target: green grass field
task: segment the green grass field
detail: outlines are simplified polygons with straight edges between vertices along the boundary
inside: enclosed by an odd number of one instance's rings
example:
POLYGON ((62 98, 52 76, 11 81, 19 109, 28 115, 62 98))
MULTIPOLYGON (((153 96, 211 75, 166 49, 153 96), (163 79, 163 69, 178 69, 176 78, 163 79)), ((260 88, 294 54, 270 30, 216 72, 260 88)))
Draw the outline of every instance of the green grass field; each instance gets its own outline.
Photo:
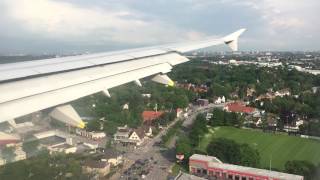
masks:
POLYGON ((200 150, 205 150, 210 141, 214 138, 218 137, 222 137, 234 140, 239 143, 247 143, 253 147, 258 149, 261 157, 261 167, 264 168, 269 167, 270 158, 272 157, 272 168, 276 168, 280 170, 284 170, 284 164, 289 160, 306 160, 312 162, 316 164, 320 163, 320 141, 305 139, 299 137, 295 137, 281 134, 277 134, 265 133, 255 130, 239 129, 231 127, 217 127, 215 128, 211 128, 209 132, 206 136, 202 138, 200 145, 200 150))

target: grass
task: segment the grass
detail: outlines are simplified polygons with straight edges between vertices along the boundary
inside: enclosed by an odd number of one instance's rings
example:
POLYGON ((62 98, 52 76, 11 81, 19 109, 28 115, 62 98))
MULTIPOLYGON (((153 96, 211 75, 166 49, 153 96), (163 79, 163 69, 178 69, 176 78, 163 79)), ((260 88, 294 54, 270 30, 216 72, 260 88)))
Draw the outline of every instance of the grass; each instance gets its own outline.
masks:
POLYGON ((239 143, 246 143, 255 148, 259 151, 261 158, 261 168, 265 168, 269 167, 270 160, 272 157, 272 167, 283 171, 285 163, 289 160, 306 160, 312 162, 316 164, 320 163, 320 141, 305 139, 298 137, 290 136, 281 134, 277 134, 265 133, 255 130, 247 129, 239 129, 232 127, 217 127, 209 129, 209 133, 205 135, 202 139, 200 143, 200 149, 204 151, 209 143, 214 138, 222 137, 234 140, 239 143))

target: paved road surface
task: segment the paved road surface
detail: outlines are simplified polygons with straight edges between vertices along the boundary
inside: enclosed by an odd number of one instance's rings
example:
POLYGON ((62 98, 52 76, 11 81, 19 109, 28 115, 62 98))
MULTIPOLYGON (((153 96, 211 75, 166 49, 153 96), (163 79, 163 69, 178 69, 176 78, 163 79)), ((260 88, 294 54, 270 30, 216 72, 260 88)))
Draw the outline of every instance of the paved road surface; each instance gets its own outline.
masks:
MULTIPOLYGON (((138 160, 149 159, 154 159, 150 162, 153 167, 150 172, 145 178, 149 180, 166 180, 170 170, 175 161, 174 149, 162 151, 160 146, 156 146, 155 143, 161 142, 161 137, 167 132, 169 128, 173 126, 179 119, 177 118, 171 123, 155 137, 147 141, 146 144, 138 148, 132 152, 128 152, 123 156, 128 160, 125 164, 121 172, 117 172, 111 179, 115 180, 120 179, 128 179, 128 176, 123 175, 122 173, 130 168, 133 163, 138 160)), ((186 118, 183 122, 182 126, 186 128, 191 126, 196 116, 200 113, 206 112, 214 107, 222 108, 225 104, 217 105, 213 104, 209 104, 209 106, 203 107, 196 106, 190 109, 189 112, 190 116, 186 118)))

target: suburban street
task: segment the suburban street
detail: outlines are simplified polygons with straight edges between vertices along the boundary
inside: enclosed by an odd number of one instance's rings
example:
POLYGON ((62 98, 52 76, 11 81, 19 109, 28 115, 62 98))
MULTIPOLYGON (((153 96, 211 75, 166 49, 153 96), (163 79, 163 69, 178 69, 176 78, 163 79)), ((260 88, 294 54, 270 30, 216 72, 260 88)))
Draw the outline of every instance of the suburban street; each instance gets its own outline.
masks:
MULTIPOLYGON (((178 121, 182 119, 177 118, 172 122, 158 134, 158 135, 151 139, 148 139, 146 143, 140 147, 131 152, 127 152, 124 156, 126 160, 123 167, 120 172, 114 174, 111 179, 129 179, 130 175, 123 173, 133 169, 132 165, 138 161, 142 161, 146 160, 149 164, 148 169, 150 170, 147 176, 143 178, 152 180, 155 179, 161 179, 165 180, 169 174, 172 166, 175 161, 175 154, 174 149, 165 149, 159 145, 162 136, 167 133, 168 129, 169 129, 178 121)), ((189 116, 183 120, 183 127, 187 128, 191 126, 195 118, 199 113, 203 113, 215 107, 222 108, 225 104, 220 104, 218 105, 214 104, 210 104, 207 106, 202 107, 196 106, 190 108, 188 112, 189 116)))

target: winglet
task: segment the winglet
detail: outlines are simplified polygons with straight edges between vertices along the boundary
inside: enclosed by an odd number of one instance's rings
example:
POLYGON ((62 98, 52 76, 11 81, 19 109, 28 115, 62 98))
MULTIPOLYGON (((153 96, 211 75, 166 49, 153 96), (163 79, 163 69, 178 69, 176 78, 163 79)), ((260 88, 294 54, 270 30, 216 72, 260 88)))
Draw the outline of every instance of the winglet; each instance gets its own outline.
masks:
POLYGON ((226 44, 234 51, 237 51, 238 49, 238 39, 241 34, 245 31, 247 30, 243 28, 244 29, 241 29, 235 32, 224 37, 223 40, 225 43, 226 44))

